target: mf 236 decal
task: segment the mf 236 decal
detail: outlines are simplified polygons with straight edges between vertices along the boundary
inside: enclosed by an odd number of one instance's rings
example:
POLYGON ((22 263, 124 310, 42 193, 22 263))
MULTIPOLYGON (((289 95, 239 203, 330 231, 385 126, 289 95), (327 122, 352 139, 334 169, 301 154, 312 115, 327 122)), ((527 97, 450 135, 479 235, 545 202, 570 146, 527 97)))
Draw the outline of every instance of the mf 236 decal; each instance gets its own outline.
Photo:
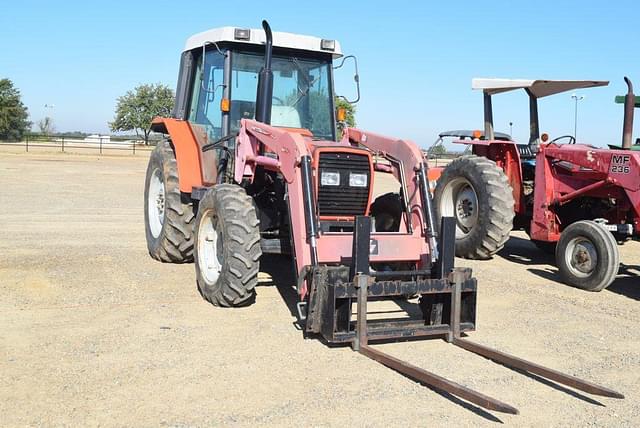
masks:
POLYGON ((630 165, 631 163, 631 155, 613 155, 610 168, 610 172, 613 173, 629 174, 631 169, 630 165))

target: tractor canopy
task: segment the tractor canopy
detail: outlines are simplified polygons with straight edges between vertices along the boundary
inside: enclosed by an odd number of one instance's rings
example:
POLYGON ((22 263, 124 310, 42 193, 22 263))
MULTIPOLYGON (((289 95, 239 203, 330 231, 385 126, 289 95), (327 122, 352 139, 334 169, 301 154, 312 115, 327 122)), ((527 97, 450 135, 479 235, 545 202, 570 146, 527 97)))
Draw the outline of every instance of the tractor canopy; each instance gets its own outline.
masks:
POLYGON ((472 81, 472 89, 477 90, 483 90, 484 93, 492 95, 519 89, 524 89, 536 98, 540 98, 556 94, 573 90, 603 86, 607 86, 610 82, 606 81, 576 80, 541 80, 519 79, 483 78, 474 78, 472 81))
POLYGON ((472 90, 483 90, 484 106, 484 134, 487 140, 493 140, 495 136, 493 128, 493 122, 492 95, 520 89, 525 90, 529 97, 530 121, 530 133, 529 142, 530 150, 535 153, 540 140, 538 109, 538 98, 573 90, 603 86, 607 86, 610 82, 606 81, 584 80, 543 80, 521 79, 483 78, 472 78, 472 90))

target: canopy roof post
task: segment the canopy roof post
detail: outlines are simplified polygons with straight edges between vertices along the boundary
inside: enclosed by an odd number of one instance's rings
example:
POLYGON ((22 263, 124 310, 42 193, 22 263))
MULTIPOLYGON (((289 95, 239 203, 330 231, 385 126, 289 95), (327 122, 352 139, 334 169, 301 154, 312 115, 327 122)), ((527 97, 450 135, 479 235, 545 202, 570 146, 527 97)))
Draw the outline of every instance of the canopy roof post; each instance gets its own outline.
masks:
POLYGON ((494 129, 492 108, 492 104, 491 95, 485 91, 483 91, 484 99, 484 134, 485 140, 494 140, 494 129))
POLYGON ((529 145, 538 145, 540 136, 539 129, 538 104, 537 99, 533 93, 527 89, 526 90, 529 97, 530 119, 530 128, 529 145))

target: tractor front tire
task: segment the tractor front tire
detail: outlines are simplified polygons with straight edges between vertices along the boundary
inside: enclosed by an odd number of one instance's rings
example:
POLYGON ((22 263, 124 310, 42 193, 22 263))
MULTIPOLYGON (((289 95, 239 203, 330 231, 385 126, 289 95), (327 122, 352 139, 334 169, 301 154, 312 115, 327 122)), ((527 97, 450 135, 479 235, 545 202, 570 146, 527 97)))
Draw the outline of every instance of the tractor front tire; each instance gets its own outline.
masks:
POLYGON ((203 298, 216 306, 228 307, 243 306, 251 303, 254 297, 254 289, 258 282, 259 262, 261 255, 259 223, 252 200, 241 186, 230 184, 219 184, 208 190, 200 202, 196 218, 195 237, 195 261, 197 285, 203 298))
POLYGON ((403 206, 401 197, 398 193, 392 192, 380 196, 371 204, 370 211, 370 215, 374 218, 375 230, 378 232, 398 232, 402 220, 403 206))
POLYGON ((434 200, 439 224, 442 216, 453 216, 456 220, 456 256, 471 259, 489 259, 505 245, 513 226, 514 210, 514 200, 511 186, 503 170, 492 161, 486 158, 473 155, 467 155, 455 159, 445 168, 436 185, 434 200))
POLYGON ((179 180, 175 153, 169 141, 163 141, 152 151, 147 168, 144 195, 144 207, 145 231, 148 250, 151 257, 162 262, 177 263, 193 262, 194 237, 193 226, 195 215, 192 201, 183 202, 179 186, 179 180))
POLYGON ((619 269, 620 260, 616 241, 612 234, 607 230, 593 221, 586 220, 572 223, 561 233, 556 250, 556 263, 563 281, 569 285, 589 291, 600 291, 608 286, 614 281, 619 269))

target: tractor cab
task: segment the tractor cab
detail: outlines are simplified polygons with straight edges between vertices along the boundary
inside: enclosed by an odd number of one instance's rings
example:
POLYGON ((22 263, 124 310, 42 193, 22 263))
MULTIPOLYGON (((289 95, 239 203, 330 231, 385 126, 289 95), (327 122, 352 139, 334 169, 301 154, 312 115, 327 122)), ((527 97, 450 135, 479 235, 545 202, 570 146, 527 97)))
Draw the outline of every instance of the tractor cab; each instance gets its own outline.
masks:
MULTIPOLYGON (((265 63, 265 34, 263 30, 222 27, 196 34, 188 39, 181 57, 174 114, 175 118, 189 121, 202 145, 237 133, 240 127, 240 119, 256 119, 258 77, 265 63)), ((343 56, 338 41, 274 31, 271 68, 273 92, 269 113, 272 126, 299 129, 317 139, 336 141, 336 123, 334 111, 333 61, 343 56)))

